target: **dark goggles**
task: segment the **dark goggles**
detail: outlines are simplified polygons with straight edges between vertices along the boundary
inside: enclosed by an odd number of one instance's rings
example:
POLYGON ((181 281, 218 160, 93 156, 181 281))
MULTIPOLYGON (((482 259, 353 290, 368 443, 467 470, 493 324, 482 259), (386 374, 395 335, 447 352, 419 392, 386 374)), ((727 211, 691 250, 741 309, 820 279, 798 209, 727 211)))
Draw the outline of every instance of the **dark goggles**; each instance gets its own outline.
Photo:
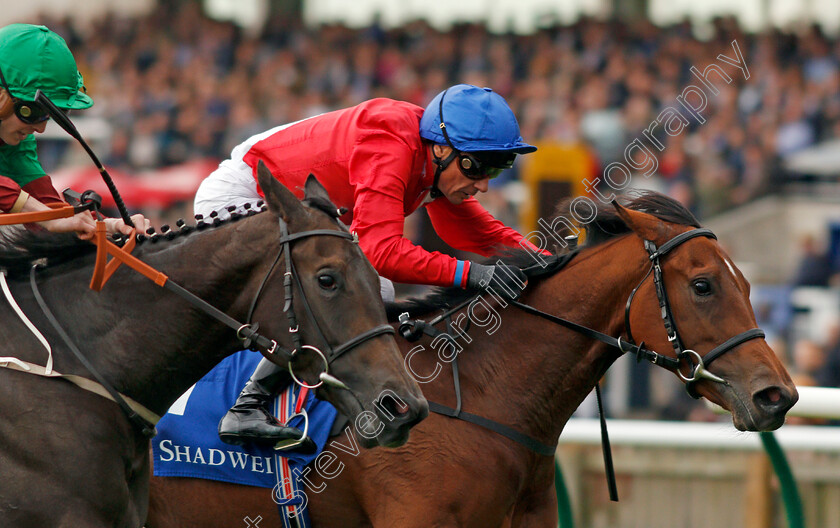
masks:
POLYGON ((50 116, 46 109, 39 104, 31 101, 24 101, 13 96, 6 82, 5 78, 0 69, 0 82, 2 82, 2 87, 13 100, 14 113, 20 121, 26 124, 37 124, 48 120, 50 116))
POLYGON ((495 178, 503 171, 512 167, 516 155, 508 152, 495 152, 467 153, 460 152, 458 155, 458 166, 464 176, 476 180, 481 180, 487 178, 495 178))
POLYGON ((34 102, 18 100, 17 98, 14 102, 14 112, 20 121, 26 124, 37 124, 48 120, 50 117, 47 111, 40 105, 34 102))

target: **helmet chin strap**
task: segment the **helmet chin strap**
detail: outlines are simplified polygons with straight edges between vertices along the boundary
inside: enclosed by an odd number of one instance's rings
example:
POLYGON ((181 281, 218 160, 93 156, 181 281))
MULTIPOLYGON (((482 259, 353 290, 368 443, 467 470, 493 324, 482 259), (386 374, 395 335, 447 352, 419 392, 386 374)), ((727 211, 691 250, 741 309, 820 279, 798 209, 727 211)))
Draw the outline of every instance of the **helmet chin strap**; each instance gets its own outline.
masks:
POLYGON ((434 149, 434 145, 430 146, 432 157, 432 161, 436 167, 434 177, 433 184, 431 188, 430 195, 433 199, 440 197, 444 195, 438 187, 439 179, 440 175, 451 163, 458 155, 458 151, 453 147, 451 147, 451 153, 444 159, 442 159, 435 154, 434 149))
POLYGON ((439 116, 440 122, 439 127, 447 144, 451 150, 450 154, 446 158, 442 160, 434 153, 434 145, 430 146, 433 162, 436 166, 433 184, 429 195, 434 199, 444 195, 438 187, 439 179, 440 175, 458 155, 460 153, 453 144, 449 137, 443 115, 443 104, 447 89, 441 95, 439 102, 439 116))

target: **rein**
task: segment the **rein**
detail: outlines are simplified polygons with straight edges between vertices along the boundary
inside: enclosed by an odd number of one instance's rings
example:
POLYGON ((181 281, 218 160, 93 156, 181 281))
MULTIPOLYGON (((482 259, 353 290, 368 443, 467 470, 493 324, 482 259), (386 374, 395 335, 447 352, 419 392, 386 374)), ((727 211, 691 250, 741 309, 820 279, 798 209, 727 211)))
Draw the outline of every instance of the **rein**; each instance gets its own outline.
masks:
POLYGON ((73 199, 76 205, 63 204, 46 204, 50 209, 39 211, 22 212, 14 213, 8 213, 0 215, 0 225, 11 225, 33 223, 63 218, 68 218, 85 211, 97 213, 101 205, 101 197, 96 193, 92 191, 87 191, 80 194, 68 189, 65 192, 65 197, 73 199))
MULTIPOLYGON (((508 426, 487 418, 461 410, 461 395, 459 369, 456 356, 451 362, 453 372, 454 388, 456 399, 456 407, 452 408, 439 403, 427 400, 431 412, 475 424, 508 438, 543 456, 554 457, 556 450, 556 446, 547 445, 532 437, 508 426)), ((408 313, 401 314, 399 318, 400 324, 400 334, 407 340, 411 342, 419 340, 424 334, 434 338, 441 337, 453 343, 454 339, 450 333, 439 330, 434 325, 443 320, 447 319, 447 330, 451 331, 450 316, 478 298, 481 294, 476 294, 427 323, 421 320, 411 320, 408 313)))

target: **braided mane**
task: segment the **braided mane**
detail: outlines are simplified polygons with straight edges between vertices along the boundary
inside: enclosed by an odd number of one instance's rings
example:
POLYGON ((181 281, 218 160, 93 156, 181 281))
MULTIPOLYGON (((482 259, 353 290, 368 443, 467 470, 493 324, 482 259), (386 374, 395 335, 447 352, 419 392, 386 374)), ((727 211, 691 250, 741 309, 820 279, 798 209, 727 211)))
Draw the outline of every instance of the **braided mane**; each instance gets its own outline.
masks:
MULTIPOLYGON (((0 268, 5 269, 10 277, 26 273, 35 261, 45 260, 50 267, 77 261, 81 262, 84 257, 93 255, 96 251, 96 246, 90 242, 81 240, 73 233, 53 233, 40 228, 28 229, 18 225, 0 228, 0 268)), ((223 220, 215 211, 206 219, 200 215, 196 216, 194 225, 188 225, 181 219, 176 224, 176 229, 172 229, 167 225, 161 226, 159 232, 152 229, 149 233, 137 235, 137 247, 145 253, 153 252, 169 247, 171 241, 179 242, 192 232, 216 228, 262 212, 266 209, 261 201, 254 205, 248 204, 245 213, 232 212, 228 218, 223 220)), ((126 236, 114 236, 113 241, 121 247, 127 240, 126 236)))

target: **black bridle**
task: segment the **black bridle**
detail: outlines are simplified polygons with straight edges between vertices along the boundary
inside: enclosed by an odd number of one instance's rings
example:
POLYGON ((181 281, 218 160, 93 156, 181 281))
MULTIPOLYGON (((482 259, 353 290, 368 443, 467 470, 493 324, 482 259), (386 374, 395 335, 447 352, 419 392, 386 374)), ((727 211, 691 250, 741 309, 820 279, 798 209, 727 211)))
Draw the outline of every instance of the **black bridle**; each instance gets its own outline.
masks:
MULTIPOLYGON (((756 328, 745 331, 727 340, 703 356, 691 349, 685 348, 681 339, 673 316, 665 287, 660 258, 686 241, 698 237, 717 238, 711 230, 704 228, 697 228, 675 236, 659 247, 649 240, 644 240, 644 245, 649 255, 651 266, 647 273, 629 296, 625 308, 625 325, 629 344, 636 346, 631 330, 630 311, 635 294, 652 272, 661 315, 669 341, 674 348, 676 360, 668 357, 667 366, 673 368, 684 382, 688 393, 695 399, 700 398, 694 386, 699 381, 704 379, 724 384, 728 384, 724 379, 709 372, 708 367, 713 361, 743 343, 756 338, 764 338, 766 334, 760 329, 756 328), (683 359, 690 367, 689 375, 684 375, 680 368, 683 359)), ((637 348, 643 348, 642 342, 637 348)))
MULTIPOLYGON (((267 281, 282 253, 286 264, 286 270, 284 274, 285 303, 283 309, 289 322, 289 330, 293 343, 293 348, 289 355, 289 370, 294 380, 299 384, 311 389, 319 387, 324 383, 348 390, 346 385, 327 372, 331 363, 345 353, 371 339, 384 334, 394 334, 395 330, 391 325, 383 323, 352 338, 336 347, 332 347, 326 338, 308 301, 291 257, 291 242, 313 236, 337 236, 358 243, 358 237, 352 233, 336 218, 342 230, 319 229, 289 234, 287 223, 281 218, 277 218, 281 233, 280 242, 283 248, 266 275, 252 303, 246 320, 250 321, 263 287, 267 281), (302 303, 308 319, 312 322, 326 349, 326 354, 316 347, 303 344, 299 326, 293 307, 293 295, 292 280, 298 286, 302 303), (324 369, 319 376, 319 383, 309 386, 295 376, 292 365, 304 350, 310 351, 321 357, 324 363, 324 369)), ((276 353, 268 351, 268 356, 276 353)))
POLYGON ((625 324, 627 339, 616 338, 581 325, 539 310, 516 300, 511 303, 525 311, 617 348, 623 353, 634 353, 638 361, 645 360, 669 370, 674 370, 685 383, 686 391, 695 399, 699 398, 694 386, 699 381, 704 379, 724 384, 728 384, 724 379, 709 372, 708 367, 713 361, 743 343, 752 339, 765 337, 764 331, 757 328, 751 329, 732 337, 703 356, 694 350, 685 348, 678 332, 666 291, 660 259, 672 250, 687 241, 697 237, 717 238, 711 230, 704 228, 697 228, 675 236, 659 247, 649 240, 644 240, 644 245, 649 255, 651 267, 628 297, 625 307, 625 324), (661 315, 668 339, 674 349, 676 357, 672 357, 644 348, 644 342, 636 344, 632 331, 630 319, 630 310, 637 291, 652 273, 661 315), (689 375, 684 375, 680 369, 684 359, 690 366, 689 375))
MULTIPOLYGON (((347 386, 328 372, 330 364, 344 353, 377 336, 394 333, 394 328, 387 324, 379 325, 352 338, 334 348, 330 346, 321 329, 308 302, 299 277, 292 262, 290 246, 293 241, 312 236, 336 236, 357 243, 357 238, 336 218, 342 230, 318 229, 289 234, 286 222, 279 217, 281 249, 262 281, 251 304, 246 321, 250 321, 261 294, 279 259, 282 255, 286 263, 286 271, 284 277, 285 302, 284 309, 290 324, 289 329, 293 344, 292 350, 285 349, 275 341, 258 334, 259 323, 241 323, 207 302, 167 278, 161 286, 173 292, 201 311, 236 331, 237 336, 248 349, 253 343, 265 357, 281 357, 280 361, 286 361, 295 381, 310 388, 315 388, 325 384, 349 390, 347 386), (327 349, 326 356, 319 348, 303 344, 293 307, 293 280, 298 287, 307 316, 313 323, 327 349), (304 350, 310 350, 323 358, 325 367, 319 376, 319 382, 314 385, 304 385, 292 372, 292 364, 304 350)), ((65 344, 105 391, 119 406, 133 425, 145 436, 152 437, 156 434, 155 424, 137 413, 137 404, 132 408, 121 393, 117 391, 109 381, 105 379, 78 348, 54 316, 41 295, 37 285, 35 273, 40 264, 35 264, 30 271, 30 282, 36 301, 65 344)))

